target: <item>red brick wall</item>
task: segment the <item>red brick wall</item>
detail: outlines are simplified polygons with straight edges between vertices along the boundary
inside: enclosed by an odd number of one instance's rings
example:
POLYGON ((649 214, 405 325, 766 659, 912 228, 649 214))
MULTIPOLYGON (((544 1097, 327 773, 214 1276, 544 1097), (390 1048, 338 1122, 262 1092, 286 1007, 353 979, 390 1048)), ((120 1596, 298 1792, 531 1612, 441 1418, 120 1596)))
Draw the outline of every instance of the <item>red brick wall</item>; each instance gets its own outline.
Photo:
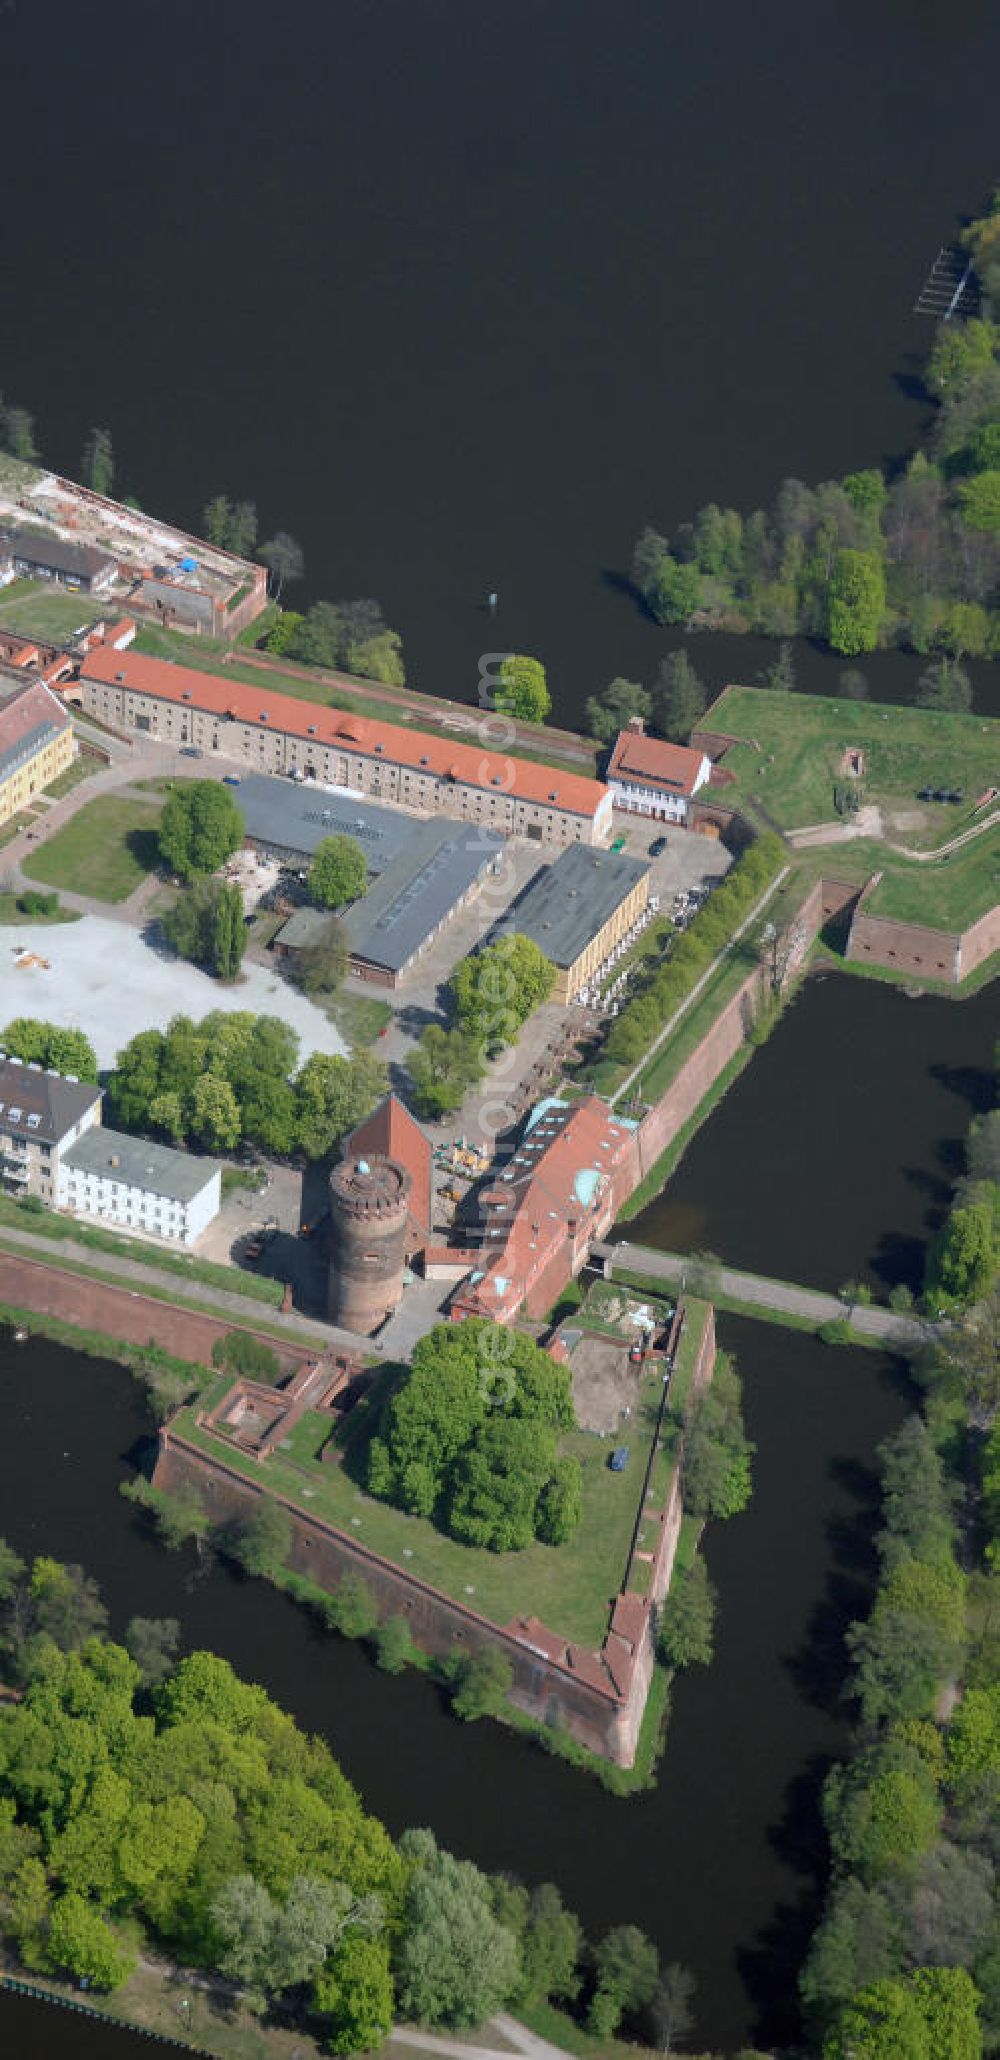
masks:
POLYGON ((964 979, 994 953, 1000 950, 1000 903, 964 932, 959 941, 960 977, 964 979))
MULTIPOLYGON (((436 1657, 498 1645, 510 1660, 514 1674, 513 1701, 540 1721, 558 1724, 593 1752, 628 1765, 629 1712, 609 1688, 605 1694, 573 1676, 570 1669, 528 1648, 520 1639, 376 1555, 357 1540, 286 1503, 294 1525, 290 1568, 332 1592, 346 1573, 360 1574, 375 1594, 382 1614, 405 1613, 415 1643, 436 1657)), ((232 1516, 267 1489, 266 1470, 259 1486, 175 1436, 168 1428, 161 1432, 154 1484, 165 1491, 194 1480, 214 1522, 232 1516)))
POLYGON ((643 1118, 638 1131, 640 1177, 644 1177, 694 1112, 715 1081, 746 1040, 747 1033, 753 1022, 757 996, 766 978, 762 968, 752 970, 652 1110, 643 1118))
POLYGON ((852 922, 847 949, 848 959, 935 979, 956 982, 959 977, 960 937, 937 929, 870 915, 860 905, 852 922))
MULTIPOLYGON (((210 1366, 212 1345, 231 1330, 252 1330, 252 1321, 224 1321, 210 1315, 159 1302, 86 1276, 7 1252, 0 1252, 0 1301, 19 1308, 57 1317, 81 1329, 101 1332, 123 1342, 143 1346, 155 1342, 176 1357, 210 1366)), ((266 1335, 261 1339, 276 1351, 283 1371, 290 1371, 315 1355, 266 1335)))

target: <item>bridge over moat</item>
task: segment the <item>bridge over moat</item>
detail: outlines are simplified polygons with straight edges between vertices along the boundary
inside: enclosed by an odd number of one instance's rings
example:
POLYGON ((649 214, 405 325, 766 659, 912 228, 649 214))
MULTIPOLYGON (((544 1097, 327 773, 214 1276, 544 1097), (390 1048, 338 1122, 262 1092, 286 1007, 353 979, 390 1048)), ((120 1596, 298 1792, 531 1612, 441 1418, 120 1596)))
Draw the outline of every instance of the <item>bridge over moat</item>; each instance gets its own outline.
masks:
POLYGON ((591 1246, 592 1261, 603 1266, 606 1279, 627 1272, 714 1297, 798 1318, 816 1326, 843 1319, 861 1336, 884 1341, 887 1345, 920 1343, 932 1335, 934 1327, 918 1317, 871 1306, 849 1305, 836 1296, 824 1292, 712 1263, 713 1282, 695 1287, 694 1270, 705 1263, 690 1255, 669 1253, 624 1240, 617 1243, 597 1242, 591 1246))

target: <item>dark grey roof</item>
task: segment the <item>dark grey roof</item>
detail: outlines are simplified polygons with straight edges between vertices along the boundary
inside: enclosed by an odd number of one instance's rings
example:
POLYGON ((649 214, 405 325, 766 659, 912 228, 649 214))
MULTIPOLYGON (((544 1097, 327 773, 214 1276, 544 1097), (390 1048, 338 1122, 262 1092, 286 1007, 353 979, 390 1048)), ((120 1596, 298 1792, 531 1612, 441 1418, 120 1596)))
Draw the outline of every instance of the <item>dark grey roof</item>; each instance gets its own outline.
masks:
POLYGON ((414 832, 408 847, 343 919, 351 955, 398 973, 443 922, 463 894, 499 857, 505 842, 499 835, 448 820, 425 820, 409 825, 414 832))
POLYGON ((561 969, 569 969, 591 943, 634 887, 649 874, 649 866, 643 861, 576 843, 568 846, 553 864, 540 870, 498 927, 505 933, 522 935, 532 939, 552 962, 561 969))
POLYGON ((0 1055, 0 1130, 28 1140, 57 1144, 101 1097, 100 1088, 0 1055))
POLYGON ((219 1169, 219 1162, 205 1158, 197 1158, 165 1146, 101 1127, 93 1127, 84 1133, 62 1157, 61 1164, 66 1168, 142 1189, 170 1200, 187 1203, 196 1197, 219 1169))
POLYGON ((324 838, 344 833, 354 838, 364 851, 371 874, 383 873, 407 848, 423 826, 421 821, 340 790, 331 791, 311 781, 296 782, 283 778, 251 773, 242 777, 233 794, 243 814, 247 833, 255 842, 275 850, 310 856, 324 838))
POLYGON ((46 531, 24 528, 0 530, 0 550, 6 550, 14 557, 61 573, 91 579, 115 564, 112 556, 93 547, 68 541, 46 531))
POLYGON ((308 906, 297 909, 277 933, 273 940, 275 944, 294 949, 301 949, 322 943, 334 928, 337 919, 332 912, 308 906))

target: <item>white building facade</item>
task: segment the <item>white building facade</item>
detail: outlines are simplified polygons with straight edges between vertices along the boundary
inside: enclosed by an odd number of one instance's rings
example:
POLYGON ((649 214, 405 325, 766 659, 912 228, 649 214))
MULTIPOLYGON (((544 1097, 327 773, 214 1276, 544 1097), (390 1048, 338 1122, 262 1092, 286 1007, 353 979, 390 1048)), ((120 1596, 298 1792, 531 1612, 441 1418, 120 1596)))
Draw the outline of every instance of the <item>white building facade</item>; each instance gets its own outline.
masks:
POLYGON ((99 1127, 86 1134, 59 1159, 55 1206, 72 1214, 169 1243, 192 1246, 217 1215, 221 1205, 221 1166, 217 1163, 99 1127))

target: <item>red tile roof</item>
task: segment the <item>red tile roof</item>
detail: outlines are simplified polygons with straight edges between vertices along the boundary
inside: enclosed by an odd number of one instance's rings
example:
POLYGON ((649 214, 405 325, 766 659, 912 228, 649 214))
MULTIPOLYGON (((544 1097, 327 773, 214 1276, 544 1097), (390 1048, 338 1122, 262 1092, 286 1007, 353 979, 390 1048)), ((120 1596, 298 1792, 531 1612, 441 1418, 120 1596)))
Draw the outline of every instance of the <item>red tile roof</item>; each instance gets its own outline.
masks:
POLYGON ((143 655, 102 646, 87 654, 80 673, 83 680, 120 685, 129 690, 303 738, 315 737, 317 745, 332 748, 353 746, 368 756, 480 788, 508 792, 528 803, 555 806, 591 819, 608 791, 602 782, 575 773, 494 752, 408 728, 333 709, 270 690, 264 673, 259 688, 143 655))
POLYGON ((667 788, 673 793, 689 796, 693 794, 704 763, 704 754, 700 751, 662 741, 635 731, 626 730, 619 733, 608 767, 608 779, 634 780, 639 783, 667 788))
POLYGON ((71 718, 63 703, 40 681, 34 681, 15 691, 0 706, 0 756, 17 749, 36 731, 47 725, 56 730, 63 730, 70 724, 71 718))
POLYGON ((394 1094, 390 1093, 374 1112, 351 1133, 345 1148, 351 1153, 363 1152, 387 1156, 403 1166, 411 1175, 409 1213, 416 1228, 426 1237, 431 1227, 432 1156, 430 1143, 416 1121, 394 1094))
POLYGON ((454 1305, 456 1313, 492 1316, 501 1321, 510 1320, 545 1266, 569 1240, 569 1224, 584 1221, 607 1191, 607 1178, 633 1148, 633 1137, 601 1099, 590 1096, 564 1113, 552 1110, 522 1138, 513 1159, 504 1170, 512 1179, 499 1179, 482 1195, 486 1229, 500 1234, 486 1237, 480 1261, 484 1276, 460 1290, 454 1305), (578 1191, 579 1176, 590 1173, 599 1176, 578 1191))

